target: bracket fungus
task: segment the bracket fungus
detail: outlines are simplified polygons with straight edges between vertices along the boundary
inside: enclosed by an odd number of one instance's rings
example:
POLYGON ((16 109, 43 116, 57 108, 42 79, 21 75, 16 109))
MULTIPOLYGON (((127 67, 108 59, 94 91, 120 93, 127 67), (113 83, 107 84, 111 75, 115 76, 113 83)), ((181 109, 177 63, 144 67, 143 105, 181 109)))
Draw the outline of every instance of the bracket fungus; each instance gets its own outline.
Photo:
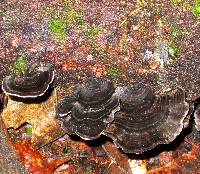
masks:
POLYGON ((40 96, 41 96, 46 92, 49 87, 49 85, 53 82, 54 76, 54 71, 50 63, 36 62, 31 65, 28 69, 26 73, 22 76, 15 74, 14 75, 5 77, 2 82, 2 90, 8 95, 15 96, 21 98, 34 98, 40 96))
POLYGON ((152 149, 159 144, 167 144, 171 142, 179 135, 183 128, 183 121, 187 114, 189 110, 189 104, 185 100, 185 93, 180 89, 172 91, 167 95, 155 95, 151 89, 146 87, 141 84, 132 84, 125 87, 118 87, 116 90, 117 95, 119 96, 120 102, 120 110, 114 114, 114 120, 107 128, 104 132, 104 134, 113 139, 115 144, 122 149, 125 153, 142 153, 145 151, 152 149))
POLYGON ((92 78, 79 85, 79 88, 74 96, 67 96, 57 107, 57 117, 62 119, 65 129, 68 134, 76 134, 84 139, 89 140, 97 138, 102 134, 112 138, 117 146, 127 153, 142 153, 153 148, 159 144, 167 144, 173 141, 180 133, 184 127, 184 121, 185 121, 190 108, 189 104, 185 99, 185 94, 183 90, 179 88, 171 91, 165 95, 155 95, 151 89, 140 83, 136 84, 130 84, 127 86, 114 88, 113 84, 108 80, 101 78, 92 78))
POLYGON ((67 117, 70 113, 71 115, 71 111, 74 105, 77 100, 77 99, 76 95, 69 95, 71 96, 67 96, 59 103, 58 104, 56 108, 56 112, 57 118, 61 119, 62 118, 67 117))
MULTIPOLYGON (((82 84, 79 87, 77 94, 77 102, 74 103, 70 114, 66 114, 67 115, 63 122, 63 124, 69 134, 77 134, 82 138, 88 140, 98 138, 105 129, 109 122, 113 121, 114 117, 114 112, 118 111, 119 101, 115 94, 115 89, 113 85, 110 81, 100 78, 90 78, 82 84)), ((65 105, 68 109, 69 104, 65 105)), ((61 116, 64 114, 56 114, 61 116)), ((59 109, 56 111, 60 111, 59 109)), ((65 112, 69 113, 69 111, 65 112)))

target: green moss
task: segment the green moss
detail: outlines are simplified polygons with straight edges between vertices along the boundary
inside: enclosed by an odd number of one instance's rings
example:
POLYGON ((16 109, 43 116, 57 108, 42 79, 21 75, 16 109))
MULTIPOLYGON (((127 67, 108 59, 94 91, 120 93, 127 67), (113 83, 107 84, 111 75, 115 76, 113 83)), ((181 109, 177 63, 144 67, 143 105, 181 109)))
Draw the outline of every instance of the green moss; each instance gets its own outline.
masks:
POLYGON ((110 59, 110 56, 108 52, 102 49, 98 51, 99 57, 99 58, 106 59, 110 59))
POLYGON ((32 134, 32 127, 26 127, 25 129, 25 133, 29 136, 33 135, 32 134))
POLYGON ((198 18, 200 17, 200 0, 195 0, 194 2, 194 6, 192 10, 193 15, 198 18))
POLYGON ((114 66, 116 67, 111 67, 107 68, 106 72, 109 74, 107 75, 109 75, 117 79, 118 79, 122 78, 122 74, 118 67, 114 66))
POLYGON ((95 37, 99 35, 102 31, 102 29, 98 27, 94 26, 95 27, 89 27, 87 30, 87 35, 90 37, 95 37))
POLYGON ((171 38, 172 40, 181 39, 182 40, 184 38, 185 34, 183 31, 184 30, 179 29, 181 28, 173 27, 171 31, 171 38))
POLYGON ((183 7, 184 8, 186 6, 190 5, 190 2, 192 1, 186 0, 171 0, 172 5, 176 7, 177 6, 183 7))
POLYGON ((181 3, 185 1, 186 0, 171 0, 172 4, 175 6, 177 6, 178 3, 181 3))
POLYGON ((68 13, 67 11, 67 18, 68 22, 72 22, 70 23, 75 22, 76 22, 78 17, 79 17, 77 13, 73 8, 72 11, 71 9, 68 13))
POLYGON ((179 6, 183 8, 183 9, 188 11, 192 11, 193 15, 199 19, 200 17, 200 0, 194 0, 194 2, 192 6, 191 1, 187 0, 171 0, 171 4, 172 3, 174 7, 179 7, 179 6))
POLYGON ((180 9, 180 7, 184 10, 189 11, 193 9, 193 6, 191 5, 191 1, 187 0, 171 0, 172 5, 175 7, 179 7, 180 9))
POLYGON ((62 150, 62 154, 68 154, 68 149, 66 144, 65 146, 62 150))
POLYGON ((20 52, 20 54, 15 61, 16 62, 13 62, 10 66, 11 70, 13 70, 17 72, 18 73, 20 74, 18 75, 22 75, 21 76, 25 74, 27 70, 27 65, 24 57, 20 52))
POLYGON ((65 1, 63 6, 63 10, 66 11, 66 12, 71 10, 72 8, 72 2, 70 0, 66 0, 68 1, 65 1))
POLYGON ((122 38, 119 43, 119 46, 120 52, 124 54, 125 52, 126 54, 127 48, 127 43, 128 43, 126 38, 122 38))
POLYGON ((0 17, 4 17, 3 18, 4 23, 8 25, 12 25, 15 21, 14 21, 12 16, 7 15, 5 12, 1 11, 0 12, 0 17))
POLYGON ((193 9, 193 15, 198 18, 200 17, 200 5, 195 5, 193 9))
POLYGON ((90 46, 92 49, 97 49, 98 47, 98 46, 97 42, 93 39, 89 38, 87 42, 90 46))
POLYGON ((60 20, 53 20, 49 21, 49 27, 53 33, 56 33, 64 31, 66 28, 66 23, 64 21, 60 20))
POLYGON ((187 4, 184 4, 183 8, 185 9, 183 10, 189 11, 193 8, 192 5, 189 4, 189 3, 185 3, 187 4))
POLYGON ((86 23, 81 17, 77 17, 76 19, 76 23, 77 23, 80 29, 84 29, 85 26, 86 28, 86 23))
POLYGON ((79 29, 83 29, 85 25, 85 22, 78 13, 77 10, 74 9, 73 6, 72 2, 68 0, 69 1, 65 1, 63 5, 63 8, 59 13, 54 10, 56 9, 48 8, 46 10, 51 18, 48 24, 48 26, 50 30, 53 37, 58 40, 62 42, 64 41, 69 31, 69 27, 70 28, 74 25, 75 25, 79 27, 79 29), (60 15, 55 15, 58 14, 60 15))
POLYGON ((4 16, 4 12, 0 10, 0 17, 3 17, 4 16))
POLYGON ((64 20, 60 19, 59 21, 59 19, 55 20, 53 19, 49 21, 48 26, 54 38, 59 40, 60 41, 64 41, 68 30, 68 26, 66 22, 64 20))
POLYGON ((179 55, 181 50, 180 47, 174 44, 170 44, 168 47, 169 52, 173 55, 171 56, 175 56, 179 55))
POLYGON ((184 31, 178 27, 172 27, 171 32, 171 39, 167 47, 169 54, 171 55, 170 58, 169 62, 171 63, 174 62, 176 57, 180 55, 181 51, 181 49, 185 36, 186 35, 184 31))
POLYGON ((68 33, 70 28, 74 28, 78 30, 77 31, 83 34, 84 32, 88 38, 89 41, 88 41, 92 47, 96 47, 95 41, 91 41, 103 31, 100 27, 92 26, 90 26, 80 15, 80 11, 82 10, 78 10, 73 7, 73 5, 72 1, 68 0, 65 0, 63 4, 63 8, 59 13, 54 9, 50 8, 46 8, 46 10, 51 18, 48 24, 48 26, 51 32, 52 36, 56 39, 60 41, 64 41, 68 33), (58 14, 60 15, 55 15, 58 14))
POLYGON ((47 6, 43 7, 43 9, 44 13, 51 17, 54 17, 55 15, 55 10, 53 8, 47 6))

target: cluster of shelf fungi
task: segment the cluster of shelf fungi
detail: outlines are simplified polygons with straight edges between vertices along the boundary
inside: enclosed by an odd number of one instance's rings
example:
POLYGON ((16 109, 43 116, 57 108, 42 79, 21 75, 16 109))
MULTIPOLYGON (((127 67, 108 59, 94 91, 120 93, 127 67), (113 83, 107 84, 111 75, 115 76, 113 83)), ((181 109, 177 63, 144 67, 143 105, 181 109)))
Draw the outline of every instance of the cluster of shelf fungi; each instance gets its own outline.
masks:
MULTIPOLYGON (((91 140, 96 139, 102 135, 112 138, 117 147, 119 147, 126 153, 142 153, 155 147, 159 144, 168 144, 176 138, 189 123, 187 118, 190 116, 191 103, 186 101, 185 92, 180 88, 170 91, 164 95, 155 95, 151 88, 140 83, 133 83, 126 86, 122 86, 114 87, 113 83, 107 79, 94 77, 88 79, 82 83, 77 85, 76 89, 73 94, 64 98, 56 107, 56 113, 55 117, 60 120, 67 134, 75 134, 86 140, 91 140)), ((30 66, 26 73, 22 76, 15 74, 5 77, 2 83, 2 90, 8 95, 15 96, 21 98, 35 98, 42 95, 47 91, 55 76, 54 70, 50 63, 46 63, 38 61, 30 66)), ((197 108, 195 112, 195 121, 197 130, 200 130, 200 112, 197 108)))

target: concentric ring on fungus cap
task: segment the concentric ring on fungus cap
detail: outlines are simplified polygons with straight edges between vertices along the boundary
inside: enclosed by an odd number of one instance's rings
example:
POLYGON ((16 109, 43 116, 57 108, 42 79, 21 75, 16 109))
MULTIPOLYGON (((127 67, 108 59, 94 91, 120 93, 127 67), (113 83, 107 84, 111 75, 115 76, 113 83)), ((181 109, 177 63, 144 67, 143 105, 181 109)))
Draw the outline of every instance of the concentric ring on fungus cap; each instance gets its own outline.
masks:
POLYGON ((69 134, 77 134, 82 138, 87 140, 90 139, 94 139, 99 137, 105 129, 109 122, 113 121, 114 117, 113 113, 118 110, 119 102, 118 98, 115 95, 115 89, 112 83, 106 79, 100 78, 91 78, 81 84, 78 92, 77 93, 77 102, 75 102, 71 110, 71 112, 65 119, 63 123, 66 129, 69 134))
POLYGON ((54 71, 52 68, 50 63, 37 62, 32 64, 24 75, 22 76, 15 74, 14 75, 5 77, 2 82, 2 90, 8 95, 15 96, 21 98, 34 98, 40 96, 42 96, 48 89, 50 84, 53 82, 54 78, 54 71))
POLYGON ((114 121, 107 126, 107 128, 104 132, 104 134, 113 139, 115 144, 122 149, 125 153, 142 153, 145 151, 152 149, 159 144, 167 144, 171 142, 179 135, 183 128, 183 121, 187 114, 189 110, 189 104, 185 100, 185 93, 180 89, 172 91, 167 95, 154 95, 153 91, 141 84, 133 84, 123 87, 118 87, 116 92, 119 97, 120 101, 120 110, 114 114, 114 121))

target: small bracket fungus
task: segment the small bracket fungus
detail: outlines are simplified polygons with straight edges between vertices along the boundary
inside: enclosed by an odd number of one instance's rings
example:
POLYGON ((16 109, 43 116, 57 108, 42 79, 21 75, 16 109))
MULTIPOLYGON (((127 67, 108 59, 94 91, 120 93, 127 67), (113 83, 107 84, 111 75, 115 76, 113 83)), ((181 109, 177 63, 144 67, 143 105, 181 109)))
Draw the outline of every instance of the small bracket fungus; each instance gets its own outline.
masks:
POLYGON ((41 96, 46 92, 49 87, 49 83, 50 84, 53 82, 54 76, 54 71, 52 68, 50 63, 36 62, 31 65, 28 69, 26 73, 22 76, 15 74, 14 75, 5 77, 2 82, 2 90, 8 95, 15 96, 21 98, 34 98, 40 96, 41 96))
MULTIPOLYGON (((79 85, 79 89, 77 93, 77 102, 73 106, 71 110, 71 115, 66 114, 67 116, 64 121, 63 124, 67 130, 68 134, 76 134, 85 139, 94 139, 100 136, 106 127, 109 122, 113 121, 114 117, 113 113, 117 110, 119 103, 118 98, 114 95, 115 90, 113 84, 109 81, 99 78, 92 78, 83 83, 84 84, 79 85)), ((58 113, 59 117, 65 114, 58 113)), ((66 104, 66 108, 70 105, 66 104)), ((69 113, 68 109, 66 109, 67 111, 66 113, 69 113)))

